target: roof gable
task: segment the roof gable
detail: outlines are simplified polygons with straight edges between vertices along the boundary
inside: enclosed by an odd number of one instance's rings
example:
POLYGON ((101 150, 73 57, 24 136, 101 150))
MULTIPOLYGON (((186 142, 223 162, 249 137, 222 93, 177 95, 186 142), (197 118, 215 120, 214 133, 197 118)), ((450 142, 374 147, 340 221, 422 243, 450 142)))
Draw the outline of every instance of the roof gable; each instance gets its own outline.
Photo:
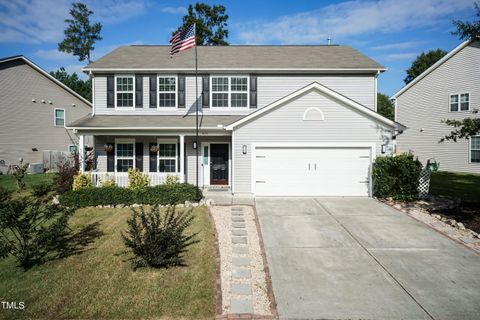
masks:
POLYGON ((390 120, 365 106, 317 82, 314 82, 278 100, 265 107, 260 109, 241 119, 225 127, 227 130, 231 130, 249 121, 252 121, 256 118, 261 116, 271 110, 278 108, 304 94, 311 91, 317 91, 345 104, 350 107, 358 111, 389 127, 403 129, 404 126, 396 122, 390 120))
POLYGON ((32 68, 52 81, 59 86, 87 104, 87 106, 92 107, 92 103, 76 92, 54 77, 49 73, 41 68, 23 55, 19 55, 10 57, 0 59, 0 64, 11 61, 17 60, 21 60, 32 68))

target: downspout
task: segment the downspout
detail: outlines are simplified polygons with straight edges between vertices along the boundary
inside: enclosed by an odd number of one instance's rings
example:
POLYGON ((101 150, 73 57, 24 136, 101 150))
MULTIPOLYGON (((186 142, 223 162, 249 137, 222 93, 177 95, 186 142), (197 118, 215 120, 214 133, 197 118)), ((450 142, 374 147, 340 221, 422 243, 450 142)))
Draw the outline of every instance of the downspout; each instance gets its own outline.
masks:
POLYGON ((93 77, 93 74, 91 70, 89 72, 89 76, 92 81, 91 80, 92 90, 92 116, 96 115, 95 114, 95 77, 93 77))
POLYGON ((377 71, 376 75, 375 73, 374 82, 374 111, 377 112, 377 79, 380 73, 380 71, 377 71))

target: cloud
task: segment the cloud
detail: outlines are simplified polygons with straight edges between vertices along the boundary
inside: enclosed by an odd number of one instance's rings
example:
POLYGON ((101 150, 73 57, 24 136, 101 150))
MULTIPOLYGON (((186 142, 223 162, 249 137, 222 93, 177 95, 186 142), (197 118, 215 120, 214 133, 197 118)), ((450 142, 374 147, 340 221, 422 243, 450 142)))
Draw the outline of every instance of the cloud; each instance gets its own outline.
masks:
POLYGON ((70 54, 58 51, 57 49, 52 49, 46 50, 42 49, 35 52, 34 55, 41 58, 49 60, 68 60, 72 59, 73 56, 70 54))
POLYGON ((240 42, 252 44, 267 43, 294 44, 319 43, 325 43, 328 36, 332 36, 335 42, 355 36, 377 34, 386 34, 405 31, 420 27, 433 26, 454 13, 471 8, 471 0, 406 0, 402 1, 394 0, 364 1, 354 0, 326 6, 315 10, 279 17, 271 21, 259 20, 233 24, 232 26, 240 42))
MULTIPOLYGON (((53 43, 61 41, 63 37, 63 31, 65 27, 65 19, 69 18, 69 11, 71 4, 71 0, 24 0, 8 1, 0 0, 0 42, 36 43, 34 44, 49 43, 53 43)), ((92 21, 99 21, 106 24, 111 23, 115 23, 129 19, 145 12, 145 2, 142 0, 107 0, 99 1, 89 0, 85 2, 94 13, 92 21)))
POLYGON ((165 7, 161 9, 161 12, 172 14, 185 14, 187 13, 187 9, 185 7, 181 6, 177 7, 165 7))
POLYGON ((414 48, 418 47, 428 42, 426 41, 409 41, 405 42, 391 43, 372 47, 373 50, 398 50, 414 48))
POLYGON ((418 53, 409 52, 407 53, 395 53, 382 55, 380 58, 383 60, 388 61, 389 61, 410 60, 415 58, 418 54, 418 53))

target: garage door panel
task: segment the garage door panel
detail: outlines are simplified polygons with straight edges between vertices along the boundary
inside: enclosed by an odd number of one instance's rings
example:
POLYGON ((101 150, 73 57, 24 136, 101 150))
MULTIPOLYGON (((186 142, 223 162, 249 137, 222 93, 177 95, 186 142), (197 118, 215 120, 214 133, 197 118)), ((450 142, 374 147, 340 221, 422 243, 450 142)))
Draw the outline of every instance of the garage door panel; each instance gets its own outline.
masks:
POLYGON ((255 191, 256 195, 303 196, 368 196, 369 190, 369 180, 370 148, 257 148, 255 160, 255 191))

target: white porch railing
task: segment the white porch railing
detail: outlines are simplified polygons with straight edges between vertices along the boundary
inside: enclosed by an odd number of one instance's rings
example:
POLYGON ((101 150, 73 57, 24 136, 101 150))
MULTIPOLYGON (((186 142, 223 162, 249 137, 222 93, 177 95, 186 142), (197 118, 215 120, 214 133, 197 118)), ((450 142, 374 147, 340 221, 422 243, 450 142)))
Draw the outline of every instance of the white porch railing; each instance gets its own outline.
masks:
MULTIPOLYGON (((91 172, 92 184, 97 187, 101 186, 101 182, 107 180, 114 180, 117 186, 124 187, 128 186, 128 172, 91 172)), ((149 178, 150 182, 150 186, 154 186, 159 185, 164 183, 165 177, 169 175, 178 176, 180 175, 177 173, 169 173, 149 172, 145 172, 142 174, 147 174, 149 178)))

